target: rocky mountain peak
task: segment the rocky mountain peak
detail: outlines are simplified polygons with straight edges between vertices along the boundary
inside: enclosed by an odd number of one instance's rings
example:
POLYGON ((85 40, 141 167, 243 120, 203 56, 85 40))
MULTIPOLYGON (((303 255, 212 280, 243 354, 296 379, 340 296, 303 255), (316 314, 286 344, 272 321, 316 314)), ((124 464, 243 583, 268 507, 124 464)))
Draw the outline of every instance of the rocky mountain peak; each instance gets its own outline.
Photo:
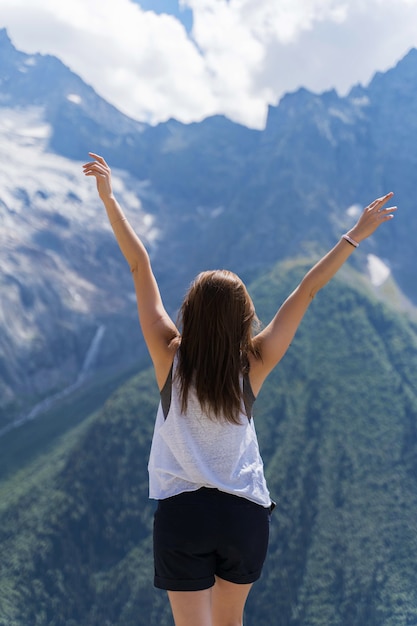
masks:
MULTIPOLYGON (((4 372, 1 398, 28 397, 28 402, 50 391, 45 384, 53 380, 56 390, 65 381, 76 379, 90 342, 102 324, 109 329, 138 323, 130 289, 130 276, 114 244, 92 184, 86 189, 80 166, 88 151, 102 152, 118 175, 121 201, 134 218, 133 225, 142 232, 156 232, 158 237, 149 237, 156 267, 168 308, 176 309, 179 295, 196 272, 214 265, 235 270, 245 279, 255 277, 280 260, 303 256, 314 257, 332 245, 352 223, 352 207, 360 207, 385 191, 394 190, 400 211, 393 227, 394 237, 383 231, 361 248, 352 263, 366 275, 369 254, 382 259, 409 298, 417 301, 415 270, 417 255, 413 234, 417 227, 417 214, 413 203, 417 141, 417 51, 413 50, 393 70, 375 77, 368 87, 357 87, 345 98, 332 91, 317 95, 303 88, 284 97, 276 107, 270 107, 266 130, 256 132, 217 116, 189 126, 172 120, 155 128, 127 118, 108 103, 56 58, 17 52, 4 29, 0 33, 0 150, 5 164, 0 174, 0 243, 5 253, 0 278, 5 289, 0 308, 8 307, 7 315, 0 314, 0 347, 13 357, 0 365, 4 372), (5 321, 6 317, 21 329, 32 329, 17 346, 5 321), (52 356, 34 384, 34 375, 45 354, 52 356), (63 374, 54 378, 47 371, 59 372, 62 364, 63 374), (47 303, 54 303, 50 317, 47 303)), ((102 342, 108 352, 97 355, 104 362, 122 362, 126 347, 117 337, 102 342)))

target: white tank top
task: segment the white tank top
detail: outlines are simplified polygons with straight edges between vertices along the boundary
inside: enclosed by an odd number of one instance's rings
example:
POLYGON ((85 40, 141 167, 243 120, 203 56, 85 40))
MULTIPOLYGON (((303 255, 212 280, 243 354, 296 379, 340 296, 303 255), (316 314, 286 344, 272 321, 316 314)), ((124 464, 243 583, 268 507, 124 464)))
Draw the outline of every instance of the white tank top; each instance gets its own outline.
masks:
POLYGON ((240 413, 240 424, 233 424, 225 420, 210 420, 203 412, 194 390, 190 389, 188 396, 188 404, 186 413, 182 414, 178 385, 175 375, 176 360, 162 392, 155 425, 148 467, 149 475, 149 497, 156 499, 164 499, 185 492, 197 490, 203 487, 216 488, 222 491, 243 497, 265 507, 271 507, 271 501, 266 482, 251 410, 255 398, 251 389, 248 378, 242 379, 242 387, 245 400, 240 413))

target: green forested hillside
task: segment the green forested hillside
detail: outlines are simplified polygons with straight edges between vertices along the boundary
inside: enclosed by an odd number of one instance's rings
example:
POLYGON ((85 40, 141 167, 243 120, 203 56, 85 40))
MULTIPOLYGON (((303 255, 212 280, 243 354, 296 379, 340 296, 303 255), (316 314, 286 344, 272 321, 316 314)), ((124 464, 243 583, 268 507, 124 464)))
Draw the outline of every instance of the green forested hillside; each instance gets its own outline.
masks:
MULTIPOLYGON (((246 626, 397 626, 417 624, 416 560, 417 540, 417 331, 414 324, 368 295, 363 288, 354 288, 341 276, 316 297, 287 355, 267 382, 255 406, 255 418, 270 489, 278 505, 272 516, 270 553, 262 580, 255 587, 247 605, 246 626)), ((147 498, 147 459, 158 395, 151 371, 144 371, 121 388, 106 403, 102 410, 67 435, 64 443, 0 485, 0 626, 163 626, 172 624, 164 592, 153 590, 151 540, 153 505, 147 498)), ((250 288, 261 319, 268 320, 283 297, 295 286, 304 268, 280 265, 250 288)))
MULTIPOLYGON (((265 582, 253 602, 254 623, 267 626, 268 616, 277 615, 276 623, 301 626, 326 625, 352 626, 417 624, 417 568, 413 555, 417 548, 417 377, 417 334, 411 325, 362 293, 347 287, 337 279, 316 297, 288 354, 272 376, 259 403, 258 428, 266 462, 270 488, 279 500, 265 582)), ((271 276, 257 285, 257 296, 264 299, 267 318, 272 312, 270 301, 271 276)), ((279 272, 272 276, 279 283, 279 272)))

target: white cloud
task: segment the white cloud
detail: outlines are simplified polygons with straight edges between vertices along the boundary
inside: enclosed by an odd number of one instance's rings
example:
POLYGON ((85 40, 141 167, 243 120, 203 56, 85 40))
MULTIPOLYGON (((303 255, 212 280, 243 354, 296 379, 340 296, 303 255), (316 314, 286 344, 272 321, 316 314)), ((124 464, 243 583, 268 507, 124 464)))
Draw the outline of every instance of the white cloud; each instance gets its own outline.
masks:
POLYGON ((388 279, 391 273, 390 268, 378 257, 372 254, 368 254, 367 260, 368 270, 371 282, 374 286, 379 287, 388 279))
POLYGON ((211 92, 203 58, 192 41, 188 38, 184 28, 174 17, 145 12, 128 0, 85 0, 74 0, 64 3, 57 3, 52 0, 0 0, 2 21, 14 43, 21 50, 31 53, 37 52, 54 54, 58 57, 109 101, 134 118, 154 122, 171 116, 197 118, 213 113, 218 105, 211 92))
POLYGON ((362 211, 362 206, 359 204, 353 204, 346 210, 346 214, 350 217, 355 219, 359 217, 362 211))
POLYGON ((182 4, 192 9, 194 22, 191 38, 175 17, 143 10, 131 0, 73 0, 63 3, 52 0, 0 0, 0 26, 5 26, 15 45, 23 51, 49 53, 58 56, 106 99, 134 118, 154 123, 173 117, 188 122, 216 113, 222 113, 239 122, 259 128, 264 123, 268 104, 275 104, 284 93, 303 86, 318 92, 334 87, 343 92, 356 82, 368 82, 376 70, 385 70, 396 63, 412 46, 417 46, 417 0, 254 0, 182 0, 182 4))

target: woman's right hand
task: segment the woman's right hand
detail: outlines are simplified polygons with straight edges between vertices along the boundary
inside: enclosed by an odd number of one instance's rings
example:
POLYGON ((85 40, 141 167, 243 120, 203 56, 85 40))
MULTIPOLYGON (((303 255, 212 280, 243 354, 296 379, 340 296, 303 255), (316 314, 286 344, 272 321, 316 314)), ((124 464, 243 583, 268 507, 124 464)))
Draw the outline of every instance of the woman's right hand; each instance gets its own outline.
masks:
POLYGON ((103 202, 113 197, 113 194, 111 182, 111 170, 104 158, 94 153, 90 152, 89 154, 94 160, 83 165, 83 171, 86 176, 92 176, 96 177, 97 189, 100 197, 103 202))

